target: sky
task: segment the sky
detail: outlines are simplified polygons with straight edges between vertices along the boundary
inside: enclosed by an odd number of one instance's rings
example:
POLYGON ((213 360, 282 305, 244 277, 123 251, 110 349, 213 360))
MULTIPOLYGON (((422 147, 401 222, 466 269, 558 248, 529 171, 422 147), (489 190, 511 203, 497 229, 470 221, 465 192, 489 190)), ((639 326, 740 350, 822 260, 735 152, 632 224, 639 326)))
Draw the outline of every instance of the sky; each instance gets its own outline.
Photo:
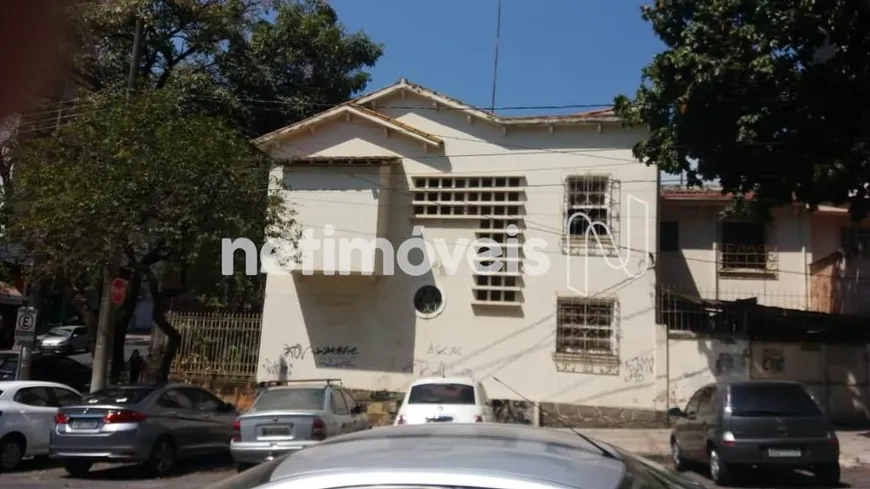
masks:
MULTIPOLYGON (((640 16, 641 0, 502 0, 499 64, 495 107, 579 105, 609 106, 618 93, 633 94, 640 82, 640 71, 663 46, 640 16)), ((373 78, 366 91, 375 90, 404 78, 476 106, 489 108, 491 100, 498 0, 328 0, 350 32, 362 30, 384 47, 384 56, 371 71, 373 78)), ((502 115, 526 115, 579 112, 586 108, 501 110, 502 115)))

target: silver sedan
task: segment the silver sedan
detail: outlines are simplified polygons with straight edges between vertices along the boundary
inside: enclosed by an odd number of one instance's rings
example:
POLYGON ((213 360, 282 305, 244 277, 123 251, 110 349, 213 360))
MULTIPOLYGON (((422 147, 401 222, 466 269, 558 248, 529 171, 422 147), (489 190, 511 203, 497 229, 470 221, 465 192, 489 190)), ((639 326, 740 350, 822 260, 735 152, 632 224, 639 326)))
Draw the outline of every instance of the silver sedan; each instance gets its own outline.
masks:
POLYGON ((526 426, 502 424, 447 424, 433 423, 379 428, 336 437, 261 465, 211 486, 207 489, 249 489, 263 486, 272 489, 357 489, 379 487, 414 488, 541 489, 691 489, 704 487, 655 463, 576 433, 526 426))

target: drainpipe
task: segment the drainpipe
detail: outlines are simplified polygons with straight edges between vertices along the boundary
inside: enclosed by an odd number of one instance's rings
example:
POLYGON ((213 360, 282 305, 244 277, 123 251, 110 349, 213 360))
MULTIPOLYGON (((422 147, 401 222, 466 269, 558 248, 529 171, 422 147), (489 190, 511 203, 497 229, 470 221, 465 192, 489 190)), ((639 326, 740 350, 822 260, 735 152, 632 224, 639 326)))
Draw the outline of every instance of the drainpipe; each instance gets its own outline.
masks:
POLYGON ((714 300, 718 301, 719 299, 719 248, 720 229, 719 216, 717 214, 714 220, 713 245, 713 250, 714 258, 713 262, 714 282, 714 300))

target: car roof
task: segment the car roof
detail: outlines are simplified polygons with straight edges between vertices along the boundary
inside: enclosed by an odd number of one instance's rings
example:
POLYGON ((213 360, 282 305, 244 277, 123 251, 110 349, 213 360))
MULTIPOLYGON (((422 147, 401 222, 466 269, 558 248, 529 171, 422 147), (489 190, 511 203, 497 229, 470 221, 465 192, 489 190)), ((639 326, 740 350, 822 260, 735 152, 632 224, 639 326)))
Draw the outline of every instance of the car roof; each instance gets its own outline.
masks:
POLYGON ((711 386, 743 386, 766 385, 803 385, 799 382, 787 380, 777 380, 759 379, 757 380, 744 380, 724 381, 708 384, 711 386))
POLYGON ((327 388, 329 387, 338 388, 342 387, 334 384, 320 383, 308 383, 306 384, 297 384, 281 385, 267 386, 266 390, 270 391, 275 390, 283 390, 306 389, 316 389, 318 390, 327 388))
POLYGON ((419 385, 434 384, 465 384, 473 386, 478 382, 471 377, 465 376, 430 376, 420 378, 412 382, 411 387, 419 385))
POLYGON ((29 387, 58 387, 75 390, 74 388, 57 382, 39 381, 32 381, 19 380, 15 381, 0 381, 0 392, 9 389, 17 389, 29 387))
POLYGON ((360 473, 375 470, 421 472, 432 471, 457 472, 537 480, 574 487, 617 487, 626 470, 622 459, 604 457, 595 446, 575 434, 552 429, 506 424, 465 424, 457 423, 393 426, 361 431, 329 439, 293 454, 278 465, 270 476, 273 481, 294 476, 309 476, 328 473, 360 473), (584 481, 577 481, 580 473, 584 481))

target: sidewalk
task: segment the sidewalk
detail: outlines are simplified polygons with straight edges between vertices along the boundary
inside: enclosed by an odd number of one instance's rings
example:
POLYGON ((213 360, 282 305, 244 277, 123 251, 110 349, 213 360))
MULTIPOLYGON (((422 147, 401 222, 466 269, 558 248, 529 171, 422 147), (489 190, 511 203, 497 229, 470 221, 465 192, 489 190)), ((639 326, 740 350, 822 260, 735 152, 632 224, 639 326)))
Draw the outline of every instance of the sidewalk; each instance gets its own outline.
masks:
MULTIPOLYGON (((670 450, 669 443, 670 430, 664 429, 585 429, 579 428, 575 430, 590 437, 637 454, 658 459, 669 457, 670 450)), ((864 465, 870 465, 870 434, 865 436, 866 431, 838 431, 837 435, 840 442, 840 463, 842 468, 849 468, 864 465)), ((559 428, 563 431, 571 431, 567 429, 559 428)))

